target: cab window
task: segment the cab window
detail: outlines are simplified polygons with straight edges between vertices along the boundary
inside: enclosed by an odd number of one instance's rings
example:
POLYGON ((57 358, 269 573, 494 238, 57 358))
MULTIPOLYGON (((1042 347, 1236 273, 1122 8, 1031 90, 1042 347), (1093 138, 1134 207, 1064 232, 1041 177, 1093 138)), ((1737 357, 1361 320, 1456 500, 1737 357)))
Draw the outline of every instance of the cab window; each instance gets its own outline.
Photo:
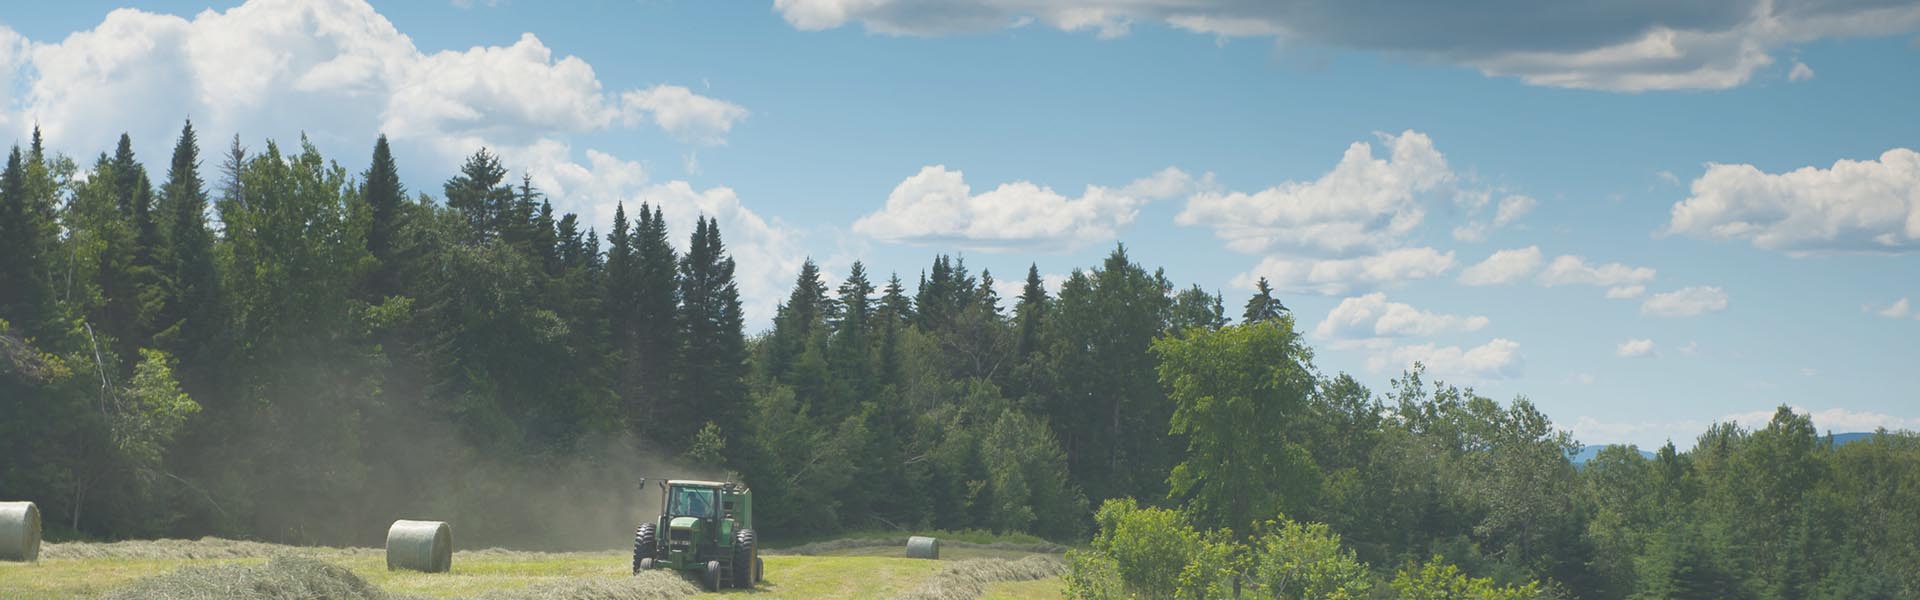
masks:
POLYGON ((693 488, 673 488, 669 505, 669 514, 676 516, 688 516, 702 518, 713 518, 716 505, 713 490, 693 488))

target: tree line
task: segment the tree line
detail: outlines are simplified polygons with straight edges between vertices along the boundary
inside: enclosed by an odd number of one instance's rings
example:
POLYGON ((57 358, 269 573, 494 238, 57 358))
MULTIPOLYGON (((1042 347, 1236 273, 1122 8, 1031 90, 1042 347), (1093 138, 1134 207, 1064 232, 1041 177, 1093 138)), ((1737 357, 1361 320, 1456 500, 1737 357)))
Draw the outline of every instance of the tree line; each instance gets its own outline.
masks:
POLYGON ((605 230, 554 209, 538 188, 480 149, 431 195, 407 190, 383 136, 364 171, 350 172, 311 147, 246 149, 236 137, 204 175, 196 133, 186 124, 157 186, 125 138, 85 168, 33 141, 10 152, 0 186, 0 497, 40 501, 58 538, 233 536, 296 543, 364 543, 397 514, 485 514, 481 527, 511 528, 511 514, 571 509, 533 505, 526 485, 493 476, 580 464, 630 491, 630 468, 606 451, 610 439, 676 457, 681 464, 731 472, 756 490, 758 527, 772 537, 806 537, 857 529, 980 529, 1091 543, 1073 578, 1088 595, 1204 597, 1236 588, 1285 597, 1352 584, 1351 597, 1399 597, 1435 588, 1434 597, 1703 598, 1904 598, 1919 592, 1920 437, 1896 432, 1837 447, 1789 410, 1758 430, 1716 424, 1689 451, 1610 448, 1582 470, 1567 460, 1577 444, 1523 397, 1503 404, 1410 370, 1378 394, 1351 376, 1319 372, 1290 312, 1264 280, 1233 315, 1220 294, 1176 283, 1119 248, 1050 291, 1031 265, 1017 298, 999 298, 993 274, 942 254, 908 280, 853 264, 834 282, 807 260, 766 332, 745 332, 734 266, 717 221, 701 216, 679 246, 660 206, 620 206, 605 230), (1289 589, 1290 564, 1322 564, 1344 578, 1289 589), (1127 565, 1168 572, 1175 556, 1198 557, 1185 581, 1155 579, 1127 565), (1289 551, 1351 559, 1303 563, 1289 551))

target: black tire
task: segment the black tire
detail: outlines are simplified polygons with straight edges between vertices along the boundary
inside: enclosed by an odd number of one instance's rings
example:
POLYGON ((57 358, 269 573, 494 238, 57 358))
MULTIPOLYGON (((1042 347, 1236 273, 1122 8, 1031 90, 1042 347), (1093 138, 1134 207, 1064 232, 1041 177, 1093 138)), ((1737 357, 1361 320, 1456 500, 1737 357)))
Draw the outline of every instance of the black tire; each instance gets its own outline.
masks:
POLYGON ((639 564, 638 571, 645 571, 654 569, 658 567, 656 559, 649 557, 641 559, 639 564))
POLYGON ((755 556, 753 560, 754 566, 753 580, 757 584, 763 581, 764 577, 764 564, 761 558, 755 556))
POLYGON ((650 563, 657 550, 656 524, 651 523, 640 524, 636 529, 632 567, 635 574, 651 566, 642 567, 643 560, 650 563))
POLYGON ((758 568, 757 541, 754 531, 750 529, 744 529, 735 533, 730 586, 739 589, 752 589, 759 578, 758 568))
POLYGON ((722 583, 720 579, 720 563, 717 561, 708 561, 705 566, 705 570, 702 576, 704 586, 707 591, 712 592, 716 592, 720 591, 722 583))

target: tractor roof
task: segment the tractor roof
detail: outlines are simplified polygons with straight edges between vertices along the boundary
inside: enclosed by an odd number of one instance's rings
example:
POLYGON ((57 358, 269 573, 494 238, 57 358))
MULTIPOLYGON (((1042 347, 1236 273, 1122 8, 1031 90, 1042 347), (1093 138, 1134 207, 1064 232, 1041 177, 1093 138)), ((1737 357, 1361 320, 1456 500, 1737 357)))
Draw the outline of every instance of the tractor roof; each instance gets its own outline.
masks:
POLYGON ((697 487, 702 487, 719 488, 728 485, 724 482, 693 480, 667 480, 668 486, 697 487))

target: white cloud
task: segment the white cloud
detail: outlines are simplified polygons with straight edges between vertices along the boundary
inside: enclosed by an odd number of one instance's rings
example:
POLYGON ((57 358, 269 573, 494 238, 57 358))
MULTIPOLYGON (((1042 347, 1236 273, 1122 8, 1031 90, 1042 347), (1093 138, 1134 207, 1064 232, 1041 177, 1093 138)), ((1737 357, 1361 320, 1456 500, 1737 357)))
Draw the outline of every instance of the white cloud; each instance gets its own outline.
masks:
POLYGON ((1481 262, 1465 269, 1458 280, 1462 285, 1477 286, 1503 284, 1526 278, 1535 272, 1543 262, 1542 253, 1537 246, 1497 251, 1481 262))
POLYGON ((1504 338, 1496 338, 1480 346, 1464 349, 1458 346, 1439 346, 1428 344, 1395 347, 1368 357, 1368 368, 1377 372, 1408 369, 1416 362, 1423 364, 1434 378, 1442 380, 1477 381, 1511 378, 1519 375, 1522 367, 1518 343, 1504 338))
POLYGON ((947 169, 944 165, 931 165, 894 187, 881 210, 856 220, 853 231, 887 242, 950 244, 984 251, 1035 250, 1067 251, 1092 242, 1114 239, 1119 229, 1131 223, 1147 201, 1184 191, 1188 177, 1176 169, 1167 169, 1119 189, 1088 185, 1079 198, 1069 198, 1050 189, 1024 180, 1003 184, 992 190, 975 195, 960 171, 947 169))
POLYGON ((1806 167, 1786 173, 1770 174, 1748 164, 1710 164, 1703 175, 1692 182, 1690 196, 1672 207, 1669 232, 1711 239, 1748 239, 1757 247, 1794 253, 1845 252, 1907 253, 1920 249, 1920 153, 1904 147, 1885 151, 1876 161, 1839 160, 1829 169, 1806 167))
POLYGON ((1630 285, 1611 287, 1606 291, 1606 298, 1611 299, 1630 299, 1637 298, 1643 295, 1645 291, 1645 285, 1630 285))
POLYGON ((1569 374, 1566 380, 1569 383, 1573 383, 1581 385, 1590 385, 1594 383, 1596 379, 1591 373, 1581 372, 1575 372, 1569 374))
POLYGON ((621 102, 628 111, 627 118, 633 121, 649 114, 655 123, 682 140, 706 144, 724 144, 725 136, 735 124, 747 117, 749 113, 745 108, 733 103, 700 95, 683 86, 660 84, 644 90, 628 91, 621 96, 621 102))
POLYGON ((1718 287, 1697 286, 1684 288, 1671 292, 1655 294, 1643 302, 1641 312, 1646 315, 1666 317, 1690 317, 1723 310, 1729 305, 1728 295, 1718 287))
POLYGON ((1699 347, 1698 342, 1694 340, 1690 340, 1687 345, 1684 346, 1679 349, 1682 354, 1691 356, 1697 354, 1699 347))
POLYGON ((1800 82, 1812 79, 1815 75, 1814 70, 1807 65, 1796 60, 1788 75, 1789 82, 1800 82))
POLYGON ((1648 267, 1632 267, 1618 263, 1611 263, 1595 266, 1589 266, 1581 256, 1561 255, 1551 262, 1539 277, 1540 284, 1545 286, 1568 285, 1627 286, 1647 283, 1655 277, 1655 269, 1648 267))
POLYGON ((1410 130, 1397 135, 1379 134, 1380 142, 1388 148, 1389 157, 1377 159, 1369 142, 1353 142, 1333 169, 1314 181, 1290 181, 1254 193, 1202 191, 1189 198, 1185 209, 1175 218, 1178 224, 1208 226, 1236 252, 1258 253, 1276 250, 1319 250, 1348 255, 1397 245, 1398 240, 1422 222, 1426 213, 1417 196, 1453 182, 1454 175, 1427 135, 1410 130))
POLYGON ((1874 312, 1880 316, 1891 318, 1905 318, 1909 313, 1910 307, 1908 298, 1903 297, 1884 309, 1875 310, 1874 312))
POLYGON ((1455 228, 1451 234, 1458 241, 1477 242, 1484 241, 1492 231, 1512 224, 1531 210, 1538 202, 1532 198, 1522 195, 1510 195, 1499 201, 1492 222, 1473 221, 1455 228))
MULTIPOLYGON (((1024 290, 1026 283, 1024 271, 1021 273, 995 274, 994 289, 1000 299, 1003 307, 1011 308, 1018 300, 1024 290)), ((1041 273, 1042 286, 1048 293, 1050 297, 1057 297, 1059 290, 1068 277, 1064 274, 1050 273, 1041 273)))
POLYGON ((1819 374, 1819 370, 1812 368, 1801 368, 1800 371, 1803 376, 1808 377, 1813 377, 1819 374))
POLYGON ((1236 276, 1231 283, 1236 288, 1252 289, 1259 277, 1266 277, 1275 288, 1285 291, 1336 295, 1395 284, 1403 281, 1436 277, 1451 269, 1454 263, 1454 254, 1450 251, 1443 253, 1430 247, 1394 249, 1380 254, 1356 258, 1323 260, 1268 257, 1249 271, 1236 276))
POLYGON ((1477 8, 1427 2, 1303 4, 1254 0, 969 0, 929 3, 906 0, 775 0, 774 7, 795 28, 818 31, 857 22, 871 32, 889 35, 936 35, 997 30, 1036 22, 1066 31, 1090 31, 1104 40, 1127 35, 1136 24, 1156 23, 1221 39, 1248 37, 1273 39, 1280 44, 1351 48, 1476 68, 1488 76, 1512 76, 1534 85, 1625 91, 1728 88, 1747 82, 1754 72, 1773 63, 1772 51, 1822 39, 1900 34, 1920 29, 1920 6, 1903 3, 1833 3, 1736 1, 1712 3, 1624 2, 1595 4, 1575 10, 1548 4, 1497 4, 1477 8))
MULTIPOLYGON (((1828 433, 1871 432, 1883 427, 1890 430, 1920 430, 1920 418, 1904 417, 1867 411, 1856 411, 1843 408, 1832 408, 1816 411, 1799 406, 1791 406, 1795 413, 1809 416, 1815 428, 1823 434, 1828 433)), ((1766 427, 1778 409, 1767 409, 1728 415, 1720 420, 1735 422, 1748 429, 1757 429, 1766 427)))
POLYGON ((1387 301, 1385 293, 1375 293, 1343 299, 1315 329, 1315 335, 1321 338, 1351 340, 1358 339, 1437 335, 1443 333, 1476 331, 1486 326, 1490 320, 1483 316, 1465 316, 1442 314, 1420 310, 1407 304, 1387 301))
POLYGON ((1655 343, 1650 339, 1630 339, 1618 345, 1616 351, 1617 356, 1622 357, 1638 357, 1647 355, 1651 353, 1655 343))

